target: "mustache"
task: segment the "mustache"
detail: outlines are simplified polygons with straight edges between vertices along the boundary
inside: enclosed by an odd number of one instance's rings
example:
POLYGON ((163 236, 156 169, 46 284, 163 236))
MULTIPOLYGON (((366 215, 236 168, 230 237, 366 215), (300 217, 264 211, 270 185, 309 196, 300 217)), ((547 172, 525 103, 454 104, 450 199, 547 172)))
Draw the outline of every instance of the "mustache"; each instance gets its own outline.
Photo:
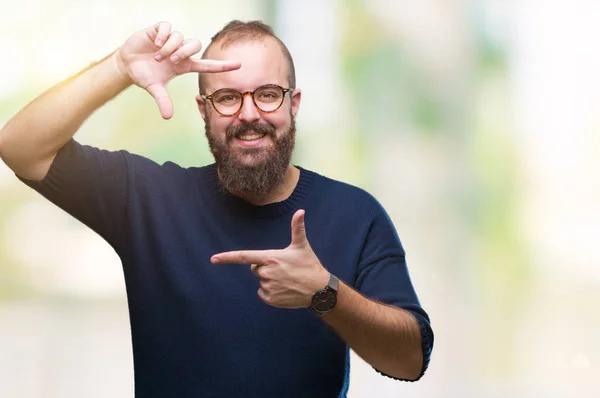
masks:
POLYGON ((258 123, 253 123, 249 124, 243 124, 235 126, 231 126, 227 128, 226 132, 226 136, 227 140, 233 139, 234 137, 250 132, 255 132, 261 134, 266 134, 266 135, 274 138, 276 131, 275 127, 270 124, 258 123))

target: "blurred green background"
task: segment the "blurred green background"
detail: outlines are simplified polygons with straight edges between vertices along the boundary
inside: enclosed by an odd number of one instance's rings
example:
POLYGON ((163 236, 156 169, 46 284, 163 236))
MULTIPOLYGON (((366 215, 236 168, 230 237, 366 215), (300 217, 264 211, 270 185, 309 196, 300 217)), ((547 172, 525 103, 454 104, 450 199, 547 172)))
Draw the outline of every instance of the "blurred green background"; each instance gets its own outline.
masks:
MULTIPOLYGON (((290 49, 296 64, 298 87, 303 90, 294 163, 369 190, 388 210, 407 252, 411 276, 437 335, 430 369, 419 383, 400 383, 380 376, 353 354, 350 397, 600 397, 600 310, 600 251, 596 242, 600 234, 600 54, 596 48, 600 3, 581 0, 419 0, 309 0, 155 1, 26 1, 12 2, 0 25, 0 126, 46 89, 114 50, 136 31, 164 19, 186 36, 200 38, 204 43, 230 19, 261 19, 271 24, 290 49)), ((21 184, 4 164, 0 164, 0 397, 132 397, 133 371, 124 284, 118 258, 98 236, 21 184)), ((150 95, 133 87, 91 116, 76 136, 81 142, 109 149, 126 149, 161 162, 171 160, 186 166, 212 163, 195 101, 197 76, 189 75, 174 79, 169 86, 176 113, 170 121, 162 120, 150 95)))

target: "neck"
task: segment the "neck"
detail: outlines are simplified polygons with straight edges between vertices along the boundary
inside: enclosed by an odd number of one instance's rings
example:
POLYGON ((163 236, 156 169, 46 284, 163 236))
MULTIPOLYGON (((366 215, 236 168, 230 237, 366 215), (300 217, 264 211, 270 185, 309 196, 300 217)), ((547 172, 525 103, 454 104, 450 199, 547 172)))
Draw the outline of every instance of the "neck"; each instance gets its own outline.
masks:
POLYGON ((262 206, 283 201, 290 197, 294 190, 299 180, 300 173, 299 169, 290 164, 286 170, 285 176, 282 182, 278 187, 268 194, 260 197, 247 194, 242 194, 231 192, 235 195, 256 206, 262 206))

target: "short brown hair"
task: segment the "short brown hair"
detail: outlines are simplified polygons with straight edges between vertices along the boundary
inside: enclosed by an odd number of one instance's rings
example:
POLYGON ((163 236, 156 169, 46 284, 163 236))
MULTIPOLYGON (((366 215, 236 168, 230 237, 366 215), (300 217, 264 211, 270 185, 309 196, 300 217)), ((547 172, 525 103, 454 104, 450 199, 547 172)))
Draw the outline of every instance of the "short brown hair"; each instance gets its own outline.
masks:
MULTIPOLYGON (((244 22, 239 20, 233 20, 228 23, 218 32, 211 38, 211 42, 205 50, 202 56, 203 59, 207 58, 209 51, 215 43, 219 42, 223 48, 235 43, 239 42, 257 40, 267 37, 273 37, 279 44, 283 54, 287 60, 289 65, 288 83, 290 88, 295 88, 296 80, 294 63, 291 54, 286 46, 275 34, 272 28, 263 22, 257 20, 244 22)), ((203 74, 199 73, 198 83, 200 95, 204 89, 203 74)))

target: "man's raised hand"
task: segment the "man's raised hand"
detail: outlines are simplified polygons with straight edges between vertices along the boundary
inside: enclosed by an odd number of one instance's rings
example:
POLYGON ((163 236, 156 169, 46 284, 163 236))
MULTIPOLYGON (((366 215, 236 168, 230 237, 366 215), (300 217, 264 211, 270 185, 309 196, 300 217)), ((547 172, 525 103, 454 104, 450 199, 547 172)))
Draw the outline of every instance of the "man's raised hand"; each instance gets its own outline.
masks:
POLYGON ((166 87, 169 81, 179 75, 192 72, 207 73, 222 72, 238 69, 242 64, 238 61, 221 61, 202 59, 193 59, 192 56, 200 52, 202 45, 198 39, 187 39, 179 32, 171 30, 171 25, 167 22, 160 22, 133 34, 115 54, 121 71, 125 77, 138 86, 146 90, 155 100, 164 119, 170 119, 173 114, 173 106, 166 87))

